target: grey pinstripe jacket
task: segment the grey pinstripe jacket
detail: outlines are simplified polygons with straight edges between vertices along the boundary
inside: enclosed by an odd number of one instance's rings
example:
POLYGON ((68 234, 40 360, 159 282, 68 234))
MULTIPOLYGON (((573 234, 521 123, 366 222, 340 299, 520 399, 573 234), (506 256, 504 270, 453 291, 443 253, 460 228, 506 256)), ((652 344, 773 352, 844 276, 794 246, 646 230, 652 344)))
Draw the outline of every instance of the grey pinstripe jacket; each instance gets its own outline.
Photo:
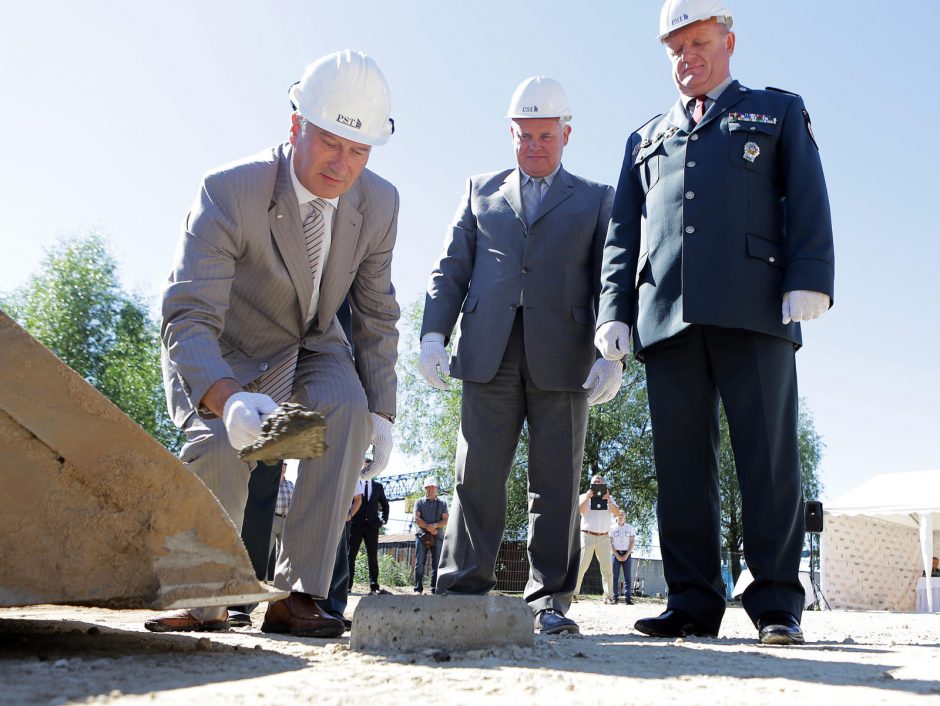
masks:
MULTIPOLYGON (((171 272, 163 290, 162 357, 168 408, 175 423, 181 426, 196 409, 211 384, 228 376, 245 386, 301 345, 310 351, 335 352, 350 347, 335 317, 338 306, 349 296, 357 369, 372 412, 395 413, 396 399, 397 322, 400 313, 391 279, 392 251, 396 237, 399 196, 393 185, 366 169, 351 189, 340 198, 333 222, 331 251, 323 272, 317 315, 308 329, 304 317, 313 290, 299 212, 289 173, 290 145, 282 144, 265 152, 222 167, 206 175, 184 223, 171 272)), ((202 408, 199 413, 207 417, 212 414, 202 408)))

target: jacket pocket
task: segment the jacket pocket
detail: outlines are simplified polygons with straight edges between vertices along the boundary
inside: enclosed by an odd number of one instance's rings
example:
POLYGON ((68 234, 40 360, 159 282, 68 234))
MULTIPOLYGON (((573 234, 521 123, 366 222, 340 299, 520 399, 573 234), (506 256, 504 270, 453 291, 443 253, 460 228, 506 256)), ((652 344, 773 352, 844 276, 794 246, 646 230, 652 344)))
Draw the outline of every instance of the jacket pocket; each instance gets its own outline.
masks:
POLYGON ((573 306, 571 309, 572 317, 579 323, 590 326, 593 326, 595 322, 595 316, 592 308, 586 307, 581 307, 573 306))
POLYGON ((755 234, 747 233, 747 248, 749 256, 763 261, 772 266, 783 269, 786 264, 782 252, 782 247, 755 234))
POLYGON ((734 165, 759 173, 766 173, 772 170, 775 160, 775 145, 779 129, 778 125, 766 123, 736 123, 728 123, 729 145, 729 158, 734 165))

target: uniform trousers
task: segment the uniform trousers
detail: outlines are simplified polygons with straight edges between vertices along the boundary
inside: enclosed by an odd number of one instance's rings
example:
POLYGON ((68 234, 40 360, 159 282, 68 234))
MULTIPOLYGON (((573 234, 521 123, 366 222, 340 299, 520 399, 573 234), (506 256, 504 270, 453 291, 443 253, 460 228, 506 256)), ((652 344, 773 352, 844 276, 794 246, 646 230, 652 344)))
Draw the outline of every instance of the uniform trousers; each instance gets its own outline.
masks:
POLYGON ((800 619, 805 594, 797 576, 804 537, 797 431, 798 395, 793 343, 784 339, 741 329, 694 325, 642 351, 646 369, 658 488, 657 512, 665 576, 669 591, 668 608, 681 609, 692 615, 704 629, 718 630, 725 607, 725 591, 721 572, 718 458, 720 444, 719 403, 723 404, 728 421, 736 471, 743 504, 744 554, 754 579, 742 597, 743 606, 753 621, 766 611, 786 611, 800 619))
POLYGON ((521 313, 517 316, 503 359, 492 381, 483 384, 464 380, 456 462, 455 489, 444 540, 437 586, 439 592, 484 595, 496 586, 495 566, 505 527, 507 500, 507 483, 524 421, 529 427, 528 479, 528 554, 531 572, 523 596, 534 612, 550 608, 566 613, 577 578, 577 500, 587 422, 586 392, 542 390, 531 379, 524 351, 521 313))
MULTIPOLYGON (((356 371, 350 351, 343 340, 337 336, 338 343, 321 352, 301 351, 291 400, 323 414, 326 421, 325 439, 328 451, 320 457, 300 461, 290 512, 285 523, 282 548, 276 566, 274 585, 280 589, 306 593, 318 599, 328 596, 346 516, 372 432, 372 425, 365 393, 356 371)), ((241 529, 251 467, 240 460, 228 440, 223 423, 218 419, 204 420, 193 413, 184 428, 187 439, 179 457, 214 493, 237 527, 241 529)))

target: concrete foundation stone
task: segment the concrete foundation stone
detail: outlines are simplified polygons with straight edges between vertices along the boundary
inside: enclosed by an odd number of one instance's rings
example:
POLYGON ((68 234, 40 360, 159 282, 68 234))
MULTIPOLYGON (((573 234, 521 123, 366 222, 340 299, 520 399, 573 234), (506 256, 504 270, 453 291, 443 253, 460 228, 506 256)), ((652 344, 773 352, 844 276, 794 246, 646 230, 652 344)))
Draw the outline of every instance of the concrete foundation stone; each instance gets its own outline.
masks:
POLYGON ((363 597, 358 604, 353 619, 350 642, 350 649, 361 651, 420 652, 430 649, 439 649, 454 652, 509 646, 530 647, 534 645, 533 613, 523 599, 496 595, 476 596, 441 595, 437 596, 413 596, 379 595, 363 597))

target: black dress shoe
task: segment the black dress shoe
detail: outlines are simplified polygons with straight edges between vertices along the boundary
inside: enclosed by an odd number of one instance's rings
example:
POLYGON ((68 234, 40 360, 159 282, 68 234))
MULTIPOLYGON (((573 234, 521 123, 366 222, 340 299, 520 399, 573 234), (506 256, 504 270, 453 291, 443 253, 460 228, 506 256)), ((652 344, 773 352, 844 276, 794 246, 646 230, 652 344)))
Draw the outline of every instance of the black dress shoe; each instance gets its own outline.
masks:
POLYGON ((577 623, 558 612, 552 609, 546 609, 538 612, 535 617, 535 629, 541 634, 551 635, 566 632, 575 634, 580 632, 577 623))
POLYGON ((657 617, 638 620, 635 624, 635 629, 644 634, 655 637, 683 637, 691 635, 698 636, 717 637, 717 630, 709 629, 701 625, 689 614, 679 609, 669 609, 657 617))
POLYGON ((764 613, 758 618, 757 625, 759 632, 759 640, 761 644, 782 645, 800 645, 806 643, 799 623, 793 615, 782 611, 770 611, 764 613))

